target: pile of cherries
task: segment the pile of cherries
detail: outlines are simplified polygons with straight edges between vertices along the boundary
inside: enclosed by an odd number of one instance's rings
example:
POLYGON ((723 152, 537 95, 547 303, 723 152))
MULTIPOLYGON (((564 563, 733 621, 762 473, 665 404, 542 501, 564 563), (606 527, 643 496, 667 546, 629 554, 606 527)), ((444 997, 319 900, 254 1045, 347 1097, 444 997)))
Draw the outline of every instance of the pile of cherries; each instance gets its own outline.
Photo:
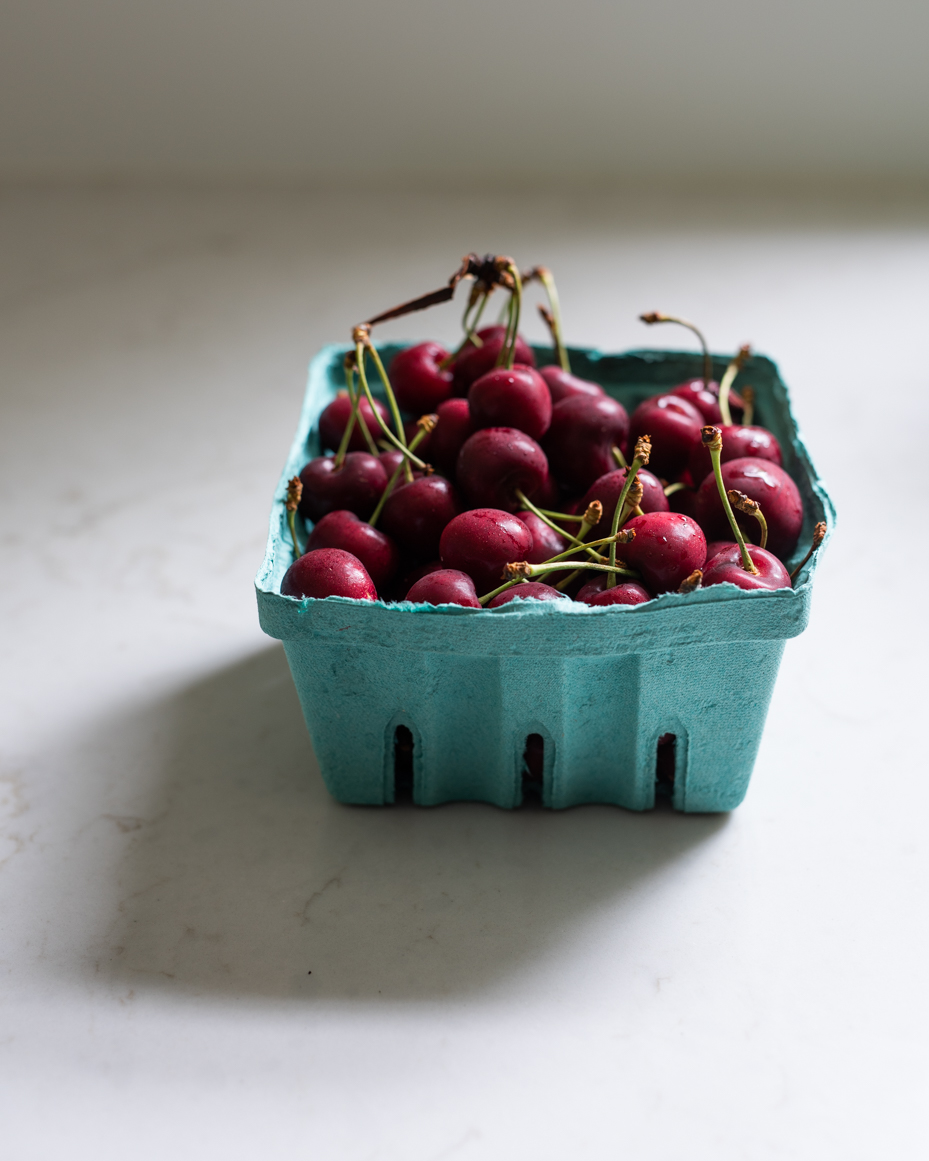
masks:
POLYGON ((730 390, 750 351, 743 347, 717 384, 703 335, 687 321, 662 314, 642 315, 643 322, 677 322, 697 333, 704 351, 704 374, 643 401, 631 415, 597 384, 572 375, 562 337, 557 295, 549 271, 541 266, 521 274, 510 258, 469 255, 446 286, 354 328, 354 348, 346 357, 346 388, 323 412, 318 423, 322 448, 335 452, 312 459, 289 485, 287 509, 295 559, 282 580, 281 593, 295 598, 336 596, 495 608, 514 599, 572 599, 596 606, 641 604, 660 594, 728 582, 746 590, 787 588, 824 536, 819 524, 808 557, 791 575, 783 563, 796 549, 804 513, 798 489, 782 466, 781 449, 773 433, 752 423, 753 392, 730 390), (460 281, 472 280, 464 321, 464 340, 454 353, 431 341, 401 350, 386 369, 371 338, 372 325, 451 298, 460 281), (538 307, 552 333, 556 362, 536 369, 534 354, 518 333, 524 285, 541 282, 550 305, 538 307), (502 322, 478 329, 482 311, 495 290, 508 296, 502 322), (374 397, 368 378, 376 372, 388 405, 374 397), (297 513, 314 524, 308 536, 297 527, 297 513))

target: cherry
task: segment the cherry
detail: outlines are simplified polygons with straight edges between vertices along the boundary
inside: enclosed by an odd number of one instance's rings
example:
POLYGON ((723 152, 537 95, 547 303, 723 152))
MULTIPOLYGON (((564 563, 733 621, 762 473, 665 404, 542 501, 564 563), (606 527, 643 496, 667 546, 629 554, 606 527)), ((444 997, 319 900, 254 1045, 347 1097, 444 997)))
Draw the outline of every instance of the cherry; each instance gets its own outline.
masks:
MULTIPOLYGON (((348 394, 340 394, 324 409, 319 418, 319 431, 322 450, 338 448, 351 414, 352 406, 348 394)), ((359 405, 359 419, 363 419, 372 437, 376 439, 381 430, 369 403, 366 398, 361 398, 359 405)), ((360 422, 356 422, 350 437, 348 447, 349 451, 368 451, 369 445, 362 432, 360 422)), ((388 411, 379 401, 374 401, 385 422, 390 423, 390 417, 388 411)))
MULTIPOLYGON (((628 469, 615 469, 606 473, 592 484, 578 506, 578 511, 583 511, 592 501, 597 500, 602 504, 604 516, 591 532, 590 538, 595 539, 610 535, 614 511, 626 480, 628 469)), ((639 506, 646 512, 670 511, 669 503, 659 480, 650 472, 640 468, 636 476, 643 486, 643 496, 639 506)))
MULTIPOLYGON (((750 457, 730 461, 722 466, 721 475, 725 489, 739 490, 760 505, 768 526, 768 551, 786 561, 796 548, 801 529, 803 516, 802 502, 796 485, 784 469, 771 462, 750 457)), ((715 476, 709 474, 700 486, 697 495, 698 518, 708 536, 719 539, 730 533, 728 519, 721 501, 715 476)), ((748 537, 758 539, 759 530, 757 521, 740 513, 735 519, 748 537)))
POLYGON ((380 518, 383 528, 403 548, 416 553, 421 557, 432 557, 436 554, 443 529, 460 512, 461 507, 456 489, 446 478, 436 475, 429 475, 395 488, 386 501, 380 518))
POLYGON ((540 369, 539 373, 547 384, 553 405, 565 398, 575 395, 588 395, 601 396, 605 394, 602 388, 596 383, 582 379, 556 365, 549 365, 540 369))
POLYGON ((612 588, 606 588, 606 574, 601 574, 583 585, 575 597, 576 601, 595 606, 600 606, 616 604, 633 605, 644 603, 652 599, 651 594, 642 586, 633 582, 620 583, 612 588))
POLYGON ((440 568, 430 572, 415 582, 406 594, 405 600, 435 605, 446 604, 455 604, 475 608, 481 608, 473 580, 466 573, 453 569, 440 568))
POLYGON ((611 449, 625 444, 629 426, 628 415, 623 406, 607 395, 577 395, 566 397, 553 407, 552 425, 543 443, 553 472, 568 489, 586 489, 598 478, 616 466, 611 449))
POLYGON ((407 348, 397 353, 391 362, 389 370, 390 378, 396 400, 401 408, 417 415, 434 412, 439 404, 452 396, 452 372, 440 366, 448 357, 448 353, 438 342, 428 341, 407 348))
POLYGON ((363 519, 370 517, 387 485, 388 476, 383 465, 377 457, 366 452, 356 451, 346 455, 341 467, 336 467, 336 457, 321 456, 310 461, 299 474, 304 492, 298 509, 304 517, 315 522, 332 510, 346 509, 363 519))
POLYGON ((310 533, 307 543, 307 551, 332 548, 342 549, 352 554, 362 563, 378 590, 387 585, 397 572, 400 557, 396 544, 385 534, 359 518, 353 512, 346 510, 334 510, 323 516, 310 533))
POLYGON ((290 566, 282 579, 281 590, 282 595, 300 598, 324 598, 330 596, 339 596, 371 601, 377 600, 378 596, 374 583, 360 560, 350 552, 335 548, 322 548, 305 553, 290 566))
POLYGON ((475 430, 471 417, 468 399, 455 397, 439 404, 435 412, 438 419, 437 426, 420 447, 420 454, 440 472, 449 477, 454 476, 459 453, 464 443, 475 430))
POLYGON ((538 441, 550 427, 552 415, 552 402, 546 381, 532 367, 515 364, 511 369, 497 368, 488 372, 472 383, 468 393, 471 417, 476 429, 491 427, 511 427, 524 432, 538 441))
MULTIPOLYGON (((479 348, 469 341, 457 356, 452 367, 455 395, 466 395, 472 383, 486 373, 494 368, 503 345, 507 328, 503 325, 495 325, 480 329, 477 333, 483 344, 479 348)), ((517 335, 514 362, 532 367, 536 364, 532 350, 521 337, 517 335)))
POLYGON ((516 494, 518 490, 531 498, 546 483, 548 475, 548 463, 542 449, 531 437, 516 429, 503 427, 484 428, 470 436, 459 453, 456 473, 458 482, 468 503, 474 507, 504 509, 515 511, 521 506, 516 494))
MULTIPOLYGON (((383 451, 377 457, 383 465, 389 481, 396 469, 407 458, 398 450, 383 451)), ((417 447, 417 453, 423 455, 423 445, 427 443, 429 436, 417 447)), ((421 477, 424 473, 418 469, 413 469, 413 475, 415 479, 421 477)), ((419 430, 415 424, 411 426, 414 434, 419 430)))
POLYGON ((463 571, 473 578, 478 594, 488 593, 500 585, 503 566, 510 562, 524 560, 532 548, 532 534, 527 526, 512 513, 484 506, 465 512, 453 519, 442 533, 440 544, 440 556, 446 567, 463 571))
POLYGON ((622 547, 622 558, 632 568, 639 572, 649 589, 656 593, 676 590, 683 580, 706 561, 706 539, 700 527, 693 519, 681 514, 670 512, 654 512, 629 520, 624 527, 635 532, 635 539, 622 547))
POLYGON ((650 466, 656 475, 674 480, 687 465, 692 448, 699 442, 704 421, 699 409, 680 396, 666 394, 647 399, 636 408, 630 420, 630 441, 646 434, 651 435, 652 447, 650 466))
POLYGON ((716 554, 736 542, 729 540, 714 540, 707 542, 706 557, 706 562, 709 562, 716 554))
MULTIPOLYGON (((712 380, 705 389, 703 378, 689 380, 674 387, 668 393, 685 399, 696 407, 702 415, 705 423, 719 425, 722 421, 718 400, 719 394, 719 384, 712 380)), ((740 415, 744 408, 744 402, 736 392, 729 392, 729 404, 733 412, 738 411, 740 415)))
MULTIPOLYGON (((729 425, 720 427, 723 444, 721 452, 721 463, 743 458, 757 458, 782 466, 782 457, 780 445, 775 436, 765 428, 757 426, 729 425)), ((694 445, 689 459, 689 470, 691 478, 700 484, 712 470, 711 456, 707 448, 701 442, 694 445)))
POLYGON ((538 515, 530 511, 521 511, 515 514, 527 527, 532 535, 533 542, 532 547, 524 558, 531 564, 540 564, 567 550, 569 546, 568 540, 541 519, 538 515))
POLYGON ((516 585, 499 594, 487 603, 487 608, 496 608, 516 599, 527 599, 548 601, 570 599, 564 594, 546 583, 529 581, 525 583, 516 585))
POLYGON ((741 549, 737 543, 731 542, 719 549, 713 557, 708 559, 703 570, 703 587, 727 582, 745 590, 792 588, 790 575, 780 560, 770 552, 754 545, 748 546, 747 551, 756 569, 757 575, 747 571, 742 562, 741 549))

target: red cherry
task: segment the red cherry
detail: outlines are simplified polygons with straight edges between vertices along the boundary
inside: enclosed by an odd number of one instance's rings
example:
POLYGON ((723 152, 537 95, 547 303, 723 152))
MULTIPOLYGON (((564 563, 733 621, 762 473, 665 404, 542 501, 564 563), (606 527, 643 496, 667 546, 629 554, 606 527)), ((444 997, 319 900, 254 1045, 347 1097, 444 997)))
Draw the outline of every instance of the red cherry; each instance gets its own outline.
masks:
MULTIPOLYGON (((346 394, 337 396, 322 412, 319 419, 319 429, 321 448, 337 450, 339 446, 351 413, 351 402, 346 394)), ((359 411, 375 441, 381 436, 382 431, 366 398, 360 400, 359 411)), ((361 429, 360 423, 356 421, 348 445, 349 451, 364 451, 369 448, 361 429)), ((375 400, 376 407, 384 420, 390 425, 390 417, 388 411, 379 401, 375 400)))
POLYGON ((427 341, 402 350, 395 355, 389 367, 389 377, 398 405, 404 410, 420 415, 434 412, 439 404, 452 396, 452 373, 450 369, 443 369, 440 365, 448 356, 448 352, 437 342, 427 341))
POLYGON ((460 570, 439 568, 427 574, 412 585, 406 595, 405 600, 435 605, 451 603, 474 608, 481 608, 474 583, 470 576, 460 570))
POLYGON ((684 579, 706 561, 706 541, 702 530, 694 520, 682 514, 670 512, 655 512, 631 519, 623 526, 636 532, 635 538, 620 548, 623 560, 640 573, 649 589, 656 593, 676 590, 684 579))
MULTIPOLYGON (((615 508, 625 483, 628 469, 615 469, 606 473, 592 484, 578 506, 578 511, 583 513, 592 501, 598 500, 603 505, 603 517, 590 533, 590 540, 610 535, 615 508)), ((669 511, 669 503, 659 480, 652 473, 640 468, 637 477, 643 484, 643 497, 641 505, 643 512, 669 511)))
MULTIPOLYGON (((689 380, 674 387, 667 393, 684 398, 698 409, 704 418, 704 424, 719 425, 723 422, 718 402, 719 384, 712 380, 705 389, 703 378, 689 380)), ((730 409, 733 415, 741 415, 744 408, 744 402, 736 392, 730 390, 729 399, 730 409)))
POLYGON ((601 574, 597 578, 586 583, 576 595, 574 600, 594 606, 600 606, 617 604, 632 605, 644 603, 652 599, 651 594, 642 586, 633 582, 621 583, 612 588, 605 588, 605 574, 601 574))
MULTIPOLYGON (((377 457, 384 467, 387 474, 388 480, 392 477, 393 473, 406 457, 398 450, 383 451, 377 457)), ((424 474, 421 470, 413 468, 413 474, 414 478, 419 478, 424 474)), ((417 453, 422 459, 423 449, 423 445, 427 440, 423 440, 417 449, 417 453)), ((419 430, 414 427, 414 433, 419 430)))
POLYGON ((469 403, 466 398, 452 398, 440 404, 435 412, 438 417, 437 426, 420 446, 418 454, 443 474, 451 478, 455 474, 458 456, 463 445, 475 429, 471 419, 469 403))
POLYGON ((323 456, 311 460, 299 474, 304 489, 299 509, 304 517, 316 522, 329 512, 340 509, 350 510, 363 519, 370 517, 387 484, 387 476, 384 466, 378 458, 366 452, 348 452, 340 468, 335 467, 335 457, 323 456))
POLYGON ((300 598, 324 598, 330 596, 340 596, 369 601, 377 600, 378 596, 374 583, 359 559, 349 552, 334 548, 324 548, 308 552, 299 558, 289 567, 282 580, 281 591, 283 595, 300 598))
POLYGON ((657 475, 674 480, 687 465, 693 446, 700 443, 704 420, 699 410, 685 399, 675 395, 659 395, 646 400, 635 409, 630 421, 630 444, 645 433, 651 437, 652 449, 648 467, 657 475))
POLYGON ((538 441, 549 428, 552 416, 552 402, 546 382, 532 367, 515 364, 512 369, 496 368, 473 382, 468 393, 471 416, 476 429, 492 427, 510 427, 524 432, 538 441))
POLYGON ((545 380, 549 390, 553 405, 565 398, 575 395, 588 395, 601 396, 605 394, 601 386, 591 381, 584 380, 564 370, 559 365, 549 365, 540 369, 539 373, 545 380))
POLYGON ((362 563, 378 590, 386 586, 396 573, 399 565, 399 553, 395 544, 387 535, 358 518, 353 512, 346 510, 336 510, 325 514, 312 530, 307 541, 307 551, 329 548, 338 548, 350 553, 362 563))
POLYGON ((429 475, 395 488, 386 501, 380 519, 383 528, 401 547, 424 557, 435 557, 443 529, 462 510, 455 487, 442 476, 429 475))
POLYGON ((532 534, 525 524, 509 512, 491 508, 477 508, 453 518, 442 534, 440 545, 440 557, 447 567, 465 572, 472 577, 479 595, 491 591, 502 583, 502 570, 506 563, 525 560, 532 547, 532 534))
POLYGON ((545 483, 548 476, 548 464, 542 449, 531 437, 516 429, 499 427, 483 429, 470 436, 459 453, 456 476, 468 504, 475 507, 515 510, 521 505, 515 491, 520 490, 531 499, 536 491, 545 483))
MULTIPOLYGON (((720 427, 723 444, 720 456, 721 463, 726 463, 735 459, 748 458, 763 459, 781 466, 782 462, 781 448, 775 436, 765 428, 756 426, 724 425, 720 427)), ((712 463, 709 450, 699 441, 691 451, 689 466, 690 475, 699 485, 712 471, 712 463)))
POLYGON ((499 594, 488 603, 487 608, 495 608, 517 599, 526 599, 547 601, 568 599, 565 594, 545 583, 528 581, 517 585, 499 594))
POLYGON ((553 407, 552 423, 544 443, 553 473, 569 489, 586 489, 598 478, 616 466, 611 450, 613 446, 624 447, 630 423, 626 411, 617 401, 604 394, 600 396, 578 395, 566 397, 553 407))
MULTIPOLYGON (((750 457, 730 461, 722 466, 721 473, 726 490, 734 489, 740 491, 759 504, 768 526, 768 551, 787 561, 796 548, 803 521, 802 501, 796 485, 784 469, 771 462, 750 457)), ((698 518, 708 536, 719 539, 731 535, 731 529, 720 499, 715 477, 709 474, 697 491, 698 518)), ((747 538, 757 541, 760 531, 759 521, 736 510, 736 518, 747 538)))
MULTIPOLYGON (((477 333, 484 346, 476 347, 469 342, 458 355, 453 365, 453 378, 455 395, 466 395, 471 384, 481 376, 494 368, 503 345, 506 329, 502 324, 481 328, 477 333)), ((521 337, 517 336, 514 361, 534 368, 535 360, 532 350, 521 337)))
POLYGON ((748 546, 748 553, 759 572, 757 576, 743 568, 740 547, 733 541, 721 548, 712 558, 707 560, 703 570, 703 587, 728 582, 746 590, 791 588, 792 584, 789 573, 781 561, 771 553, 754 545, 748 546))
POLYGON ((707 542, 706 557, 706 562, 709 562, 719 552, 736 542, 729 540, 714 540, 707 542))

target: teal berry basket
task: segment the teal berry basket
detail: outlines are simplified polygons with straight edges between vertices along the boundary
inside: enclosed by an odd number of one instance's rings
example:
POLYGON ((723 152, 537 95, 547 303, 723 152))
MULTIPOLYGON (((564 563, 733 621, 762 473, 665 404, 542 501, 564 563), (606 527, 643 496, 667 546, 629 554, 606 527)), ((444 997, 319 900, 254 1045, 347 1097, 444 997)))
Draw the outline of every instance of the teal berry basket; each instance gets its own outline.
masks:
MULTIPOLYGON (((328 346, 313 359, 299 425, 274 499, 266 555, 256 579, 260 624, 267 634, 282 641, 325 783, 333 797, 344 804, 382 805, 409 798, 423 806, 470 799, 513 809, 531 795, 552 809, 594 802, 647 811, 662 797, 682 812, 728 812, 743 800, 754 764, 786 639, 802 633, 808 622, 818 551, 803 569, 794 589, 748 592, 724 583, 686 595, 664 594, 641 606, 591 607, 581 603, 513 601, 495 610, 333 598, 301 600, 280 595, 280 583, 293 557, 284 504, 287 481, 320 451, 317 424, 320 413, 344 382, 344 346, 328 346)), ((770 359, 755 355, 736 380, 755 387, 757 422, 774 431, 804 501, 805 521, 793 567, 809 545, 815 523, 825 520, 828 540, 834 525, 835 509, 811 462, 792 414, 787 389, 770 359)), ((630 411, 643 399, 701 372, 692 353, 643 350, 614 355, 574 348, 570 353, 573 373, 598 382, 630 411)), ((719 378, 728 360, 717 356, 713 366, 719 378)), ((551 352, 539 349, 538 362, 551 361, 551 352)), ((400 347, 384 346, 387 361, 400 347)))

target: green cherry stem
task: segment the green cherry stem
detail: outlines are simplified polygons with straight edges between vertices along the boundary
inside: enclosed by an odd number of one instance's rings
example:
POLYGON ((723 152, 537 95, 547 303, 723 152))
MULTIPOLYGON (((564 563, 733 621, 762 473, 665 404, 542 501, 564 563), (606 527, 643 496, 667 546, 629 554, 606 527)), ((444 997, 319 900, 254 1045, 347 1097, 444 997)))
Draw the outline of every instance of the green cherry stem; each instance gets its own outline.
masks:
POLYGON ((663 489, 665 497, 669 497, 679 491, 683 490, 688 486, 684 483, 679 481, 668 485, 663 489))
POLYGON ((419 457, 410 454, 406 444, 395 436, 377 409, 364 370, 364 344, 360 340, 356 345, 356 353, 361 385, 368 400, 372 411, 387 440, 407 456, 409 460, 422 470, 426 469, 427 465, 419 457))
POLYGON ((745 426, 751 426, 753 422, 755 402, 755 389, 750 385, 746 385, 739 389, 744 405, 743 409, 742 424, 745 426))
POLYGON ((659 323, 670 323, 682 326, 696 335, 700 343, 703 356, 703 376, 704 386, 707 390, 712 379, 712 359, 704 335, 694 323, 680 317, 664 314, 660 312, 649 312, 639 316, 640 320, 648 325, 653 325, 659 323))
POLYGON ((619 468, 624 469, 628 467, 627 462, 621 450, 618 446, 612 446, 611 452, 619 468))
MULTIPOLYGON (((392 474, 368 522, 373 527, 374 527, 390 495, 394 489, 404 468, 409 462, 406 455, 392 474)), ((426 436, 434 430, 438 422, 438 415, 431 414, 423 416, 416 422, 419 430, 410 442, 407 453, 413 452, 426 436)))
MULTIPOLYGON (((619 531, 621 520, 627 497, 632 486, 637 477, 639 469, 647 465, 650 457, 651 443, 649 435, 644 435, 636 441, 633 460, 627 471, 627 475, 621 492, 614 510, 611 531, 611 536, 615 538, 619 531)), ((616 540, 610 545, 609 562, 612 568, 616 566, 616 540)), ((612 575, 607 579, 607 587, 615 587, 616 582, 612 575)))
POLYGON ((729 395, 735 379, 740 371, 751 355, 751 348, 747 344, 742 346, 737 354, 728 366, 720 383, 718 402, 723 424, 727 426, 733 425, 729 403, 729 395))
POLYGON ((296 513, 302 497, 303 486, 299 476, 295 476, 288 483, 285 504, 288 523, 292 541, 294 559, 298 559, 301 554, 296 528, 296 513))
POLYGON ((557 360, 562 370, 567 373, 571 372, 569 357, 563 339, 563 328, 560 307, 560 302, 555 282, 550 270, 543 266, 536 266, 528 273, 527 278, 534 278, 541 282, 545 290, 549 305, 548 310, 540 306, 539 310, 551 333, 557 360))
MULTIPOLYGON (((524 494, 521 490, 516 489, 515 494, 517 498, 525 509, 533 513, 549 527, 572 542, 577 546, 581 546, 581 542, 580 538, 555 524, 553 520, 549 518, 548 514, 534 505, 524 494)), ((582 524, 585 518, 581 517, 582 524)))
POLYGON ((722 478, 720 458, 722 447, 721 430, 717 427, 708 425, 702 428, 701 437, 703 445, 709 452, 720 497, 736 541, 740 548, 743 569, 757 576, 759 571, 752 560, 747 548, 743 534, 737 522, 722 478))
POLYGON ((507 258, 505 268, 512 281, 510 320, 507 334, 501 353, 506 352, 505 357, 501 364, 507 370, 512 369, 515 361, 515 353, 522 302, 522 284, 519 272, 514 262, 507 258))
POLYGON ((811 547, 801 561, 791 573, 790 576, 791 582, 793 582, 821 545, 826 535, 827 527, 826 522, 822 521, 815 524, 811 547))
POLYGON ((758 520, 760 527, 760 547, 765 550, 768 537, 768 527, 760 505, 755 501, 751 499, 744 493, 735 489, 728 489, 727 494, 728 498, 733 507, 746 514, 753 516, 758 520))

